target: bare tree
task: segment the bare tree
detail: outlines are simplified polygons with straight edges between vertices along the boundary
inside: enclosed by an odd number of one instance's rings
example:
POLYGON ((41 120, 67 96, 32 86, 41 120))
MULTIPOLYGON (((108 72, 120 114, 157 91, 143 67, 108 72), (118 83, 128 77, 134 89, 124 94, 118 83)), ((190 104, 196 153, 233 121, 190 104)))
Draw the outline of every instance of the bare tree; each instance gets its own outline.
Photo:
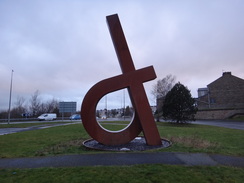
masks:
POLYGON ((48 112, 55 112, 58 108, 59 104, 58 100, 57 100, 53 98, 54 99, 50 100, 46 103, 47 111, 48 112))
POLYGON ((50 101, 42 102, 40 105, 40 113, 53 113, 51 112, 57 113, 58 111, 58 107, 59 103, 58 100, 57 100, 53 98, 54 99, 48 100, 50 101))
POLYGON ((16 102, 15 101, 15 106, 11 111, 11 115, 14 117, 21 117, 23 113, 27 112, 26 111, 26 108, 24 106, 25 101, 24 97, 22 97, 18 96, 16 102))
POLYGON ((151 91, 151 93, 154 97, 155 98, 157 107, 156 114, 157 121, 159 121, 159 117, 161 116, 163 103, 165 97, 168 92, 172 89, 176 82, 176 77, 170 74, 166 76, 166 77, 162 79, 157 81, 157 82, 153 87, 151 91))
POLYGON ((25 98, 20 96, 18 96, 16 100, 15 105, 17 107, 23 107, 23 106, 25 102, 25 98))
POLYGON ((36 90, 32 96, 31 95, 30 104, 30 111, 31 111, 33 116, 35 116, 39 115, 40 111, 40 105, 41 105, 39 97, 39 90, 36 90))
POLYGON ((42 114, 47 112, 47 107, 46 103, 41 102, 39 106, 39 112, 37 113, 42 114))
POLYGON ((151 92, 156 99, 160 98, 165 97, 168 92, 172 89, 176 82, 176 77, 170 74, 168 75, 164 78, 160 80, 159 79, 155 85, 154 84, 151 92))

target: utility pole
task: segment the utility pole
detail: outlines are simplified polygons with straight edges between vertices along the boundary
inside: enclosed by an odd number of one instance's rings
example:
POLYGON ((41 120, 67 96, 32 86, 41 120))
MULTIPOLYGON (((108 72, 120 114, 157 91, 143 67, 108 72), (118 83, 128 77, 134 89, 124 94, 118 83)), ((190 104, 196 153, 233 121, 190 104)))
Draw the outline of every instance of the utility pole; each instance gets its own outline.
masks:
POLYGON ((108 118, 108 114, 107 103, 107 94, 105 97, 105 112, 106 120, 108 118))
POLYGON ((8 115, 8 125, 10 123, 10 119, 11 105, 11 100, 12 90, 12 86, 13 74, 14 70, 12 70, 11 73, 11 77, 10 90, 9 104, 8 115))
POLYGON ((124 122, 125 120, 125 89, 123 89, 123 101, 124 107, 123 105, 123 110, 124 122))

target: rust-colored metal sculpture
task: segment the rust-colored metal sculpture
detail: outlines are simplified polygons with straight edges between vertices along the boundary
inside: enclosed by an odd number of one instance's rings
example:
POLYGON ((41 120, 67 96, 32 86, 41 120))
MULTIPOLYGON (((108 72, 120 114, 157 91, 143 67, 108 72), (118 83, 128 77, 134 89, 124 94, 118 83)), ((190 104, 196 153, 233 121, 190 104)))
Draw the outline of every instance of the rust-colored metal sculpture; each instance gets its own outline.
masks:
POLYGON ((147 67, 142 69, 136 70, 134 66, 120 22, 117 14, 113 15, 107 17, 107 21, 110 32, 117 55, 120 65, 123 74, 103 80, 94 85, 88 92, 85 97, 82 104, 81 111, 82 121, 85 128, 89 135, 97 141, 105 145, 116 145, 125 144, 129 142, 139 135, 140 132, 143 131, 146 141, 147 145, 162 145, 162 142, 156 126, 146 94, 143 86, 143 82, 155 79, 156 75, 153 66, 147 67), (121 131, 115 132, 106 130, 101 127, 98 123, 95 116, 96 112, 96 107, 100 99, 105 95, 112 92, 119 90, 125 88, 127 88, 133 106, 135 110, 135 114, 133 120, 128 127, 121 131))

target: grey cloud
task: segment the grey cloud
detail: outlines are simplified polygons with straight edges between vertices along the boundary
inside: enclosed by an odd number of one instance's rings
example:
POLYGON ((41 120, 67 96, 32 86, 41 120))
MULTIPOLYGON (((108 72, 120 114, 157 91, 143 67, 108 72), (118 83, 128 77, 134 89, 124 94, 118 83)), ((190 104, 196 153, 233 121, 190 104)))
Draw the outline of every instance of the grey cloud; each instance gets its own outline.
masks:
MULTIPOLYGON (((197 88, 205 86, 222 75, 222 70, 231 71, 233 75, 244 78, 244 54, 243 49, 244 45, 244 22, 242 21, 244 5, 242 1, 189 1, 185 2, 179 1, 123 1, 119 2, 103 1, 93 1, 89 2, 77 1, 43 1, 0 1, 0 80, 1 84, 0 109, 6 109, 9 95, 10 75, 11 69, 15 70, 14 74, 13 101, 18 95, 30 96, 37 88, 45 98, 55 97, 61 100, 77 100, 81 102, 86 92, 92 85, 101 80, 121 73, 117 59, 106 23, 105 17, 111 14, 118 13, 136 68, 140 68, 153 65, 159 78, 163 78, 168 74, 176 75, 177 79, 188 87, 196 97, 197 88)), ((149 95, 151 87, 156 81, 144 84, 149 95)))

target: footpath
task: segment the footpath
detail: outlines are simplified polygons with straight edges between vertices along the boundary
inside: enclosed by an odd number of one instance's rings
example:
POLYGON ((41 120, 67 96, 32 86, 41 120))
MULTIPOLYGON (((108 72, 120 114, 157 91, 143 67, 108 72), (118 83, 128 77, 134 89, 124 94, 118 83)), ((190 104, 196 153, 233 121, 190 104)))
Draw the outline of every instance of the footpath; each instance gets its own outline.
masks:
POLYGON ((195 166, 227 166, 240 167, 244 168, 244 157, 240 157, 221 155, 216 154, 194 153, 163 152, 153 152, 149 153, 105 153, 91 154, 69 155, 52 156, 44 157, 20 158, 6 158, 0 159, 0 169, 7 168, 30 168, 53 167, 69 167, 92 166, 120 166, 127 165, 150 164, 163 164, 172 165, 195 166))

